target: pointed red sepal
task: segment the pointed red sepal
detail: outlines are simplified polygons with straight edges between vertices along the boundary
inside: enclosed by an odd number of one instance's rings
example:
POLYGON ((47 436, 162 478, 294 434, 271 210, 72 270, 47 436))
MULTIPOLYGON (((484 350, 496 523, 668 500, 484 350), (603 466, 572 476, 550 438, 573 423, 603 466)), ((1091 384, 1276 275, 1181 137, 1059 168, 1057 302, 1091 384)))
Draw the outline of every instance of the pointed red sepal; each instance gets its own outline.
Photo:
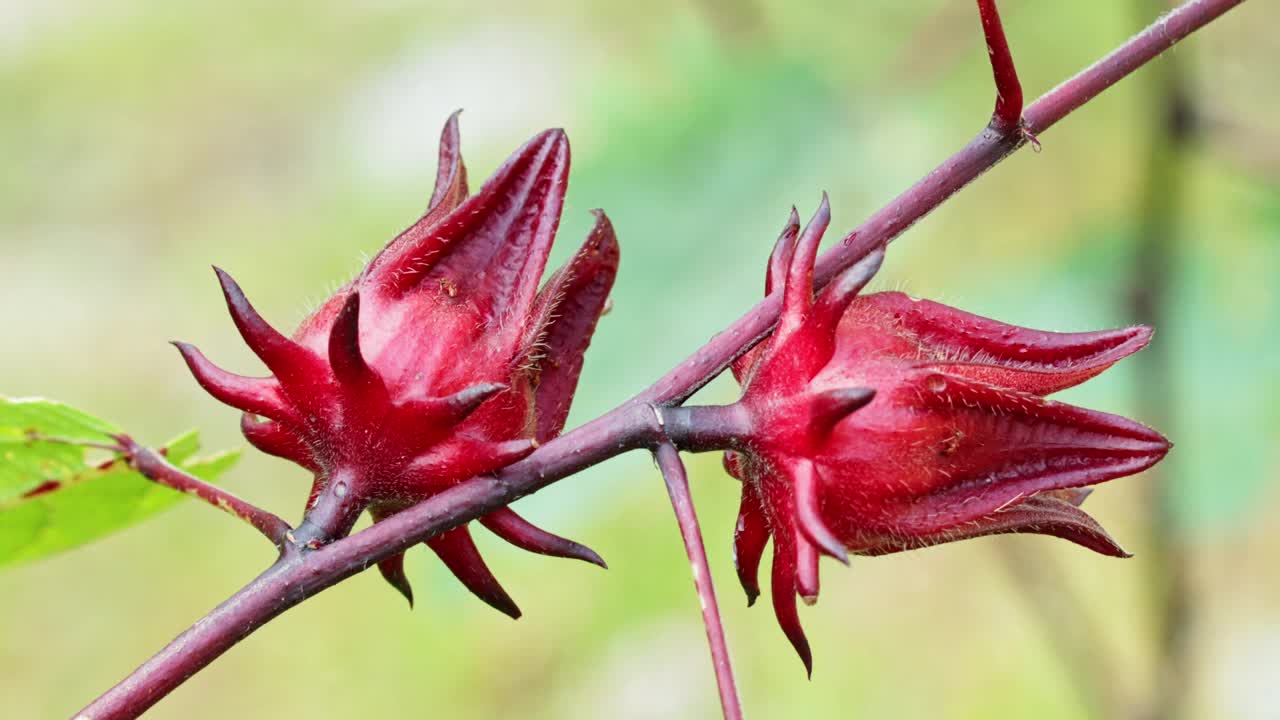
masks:
POLYGON ((1069 333, 1046 332, 1002 323, 927 300, 917 300, 896 292, 884 292, 863 297, 855 307, 863 317, 891 317, 899 332, 904 330, 915 337, 901 347, 903 353, 923 360, 948 373, 1034 394, 1045 395, 1074 386, 1097 375, 1118 361, 1140 350, 1150 342, 1153 332, 1150 327, 1138 326, 1095 332, 1069 333))
POLYGON ((383 578, 407 600, 411 609, 414 603, 412 587, 404 571, 404 553, 399 553, 383 560, 378 563, 378 568, 383 578))
POLYGON ((279 383, 274 378, 258 378, 239 375, 225 371, 213 364, 195 346, 182 342, 173 342, 200 386, 217 400, 234 408, 273 419, 289 421, 294 420, 294 413, 282 394, 279 383))
POLYGON ((1070 541, 1104 555, 1120 558, 1129 558, 1133 556, 1123 549, 1096 520, 1069 501, 1050 496, 1036 496, 994 515, 984 523, 986 534, 1020 532, 1049 535, 1070 541))
POLYGON ((772 293, 775 288, 784 287, 795 250, 796 243, 800 230, 800 220, 796 207, 792 206, 787 222, 777 239, 769 259, 766 276, 765 291, 766 296, 772 293))
POLYGON ((214 267, 223 291, 229 311, 242 337, 253 352, 258 356, 284 387, 295 384, 309 385, 315 382, 314 378, 322 373, 323 361, 313 353, 281 334, 262 318, 249 301, 233 278, 220 268, 214 267))
POLYGON ((803 458, 795 463, 788 469, 795 489, 795 520, 799 530, 807 540, 824 553, 846 565, 850 564, 848 554, 844 545, 828 527, 821 514, 821 499, 819 495, 819 477, 813 462, 803 458))
POLYGON ((262 452, 291 461, 313 472, 319 472, 319 466, 310 449, 296 434, 277 421, 256 419, 254 415, 247 413, 241 416, 241 431, 248 442, 262 452))
POLYGON ((807 322, 806 329, 816 338, 830 338, 829 342, 834 345, 834 336, 837 327, 846 310, 861 291, 879 271, 885 256, 884 248, 877 248, 831 281, 819 294, 815 301, 807 322))
POLYGON ((410 422, 428 422, 443 429, 450 428, 465 420, 488 400, 510 388, 504 383, 482 382, 467 387, 450 395, 430 398, 407 399, 397 403, 400 413, 410 422))
POLYGON ((435 552, 454 575, 477 597, 492 607, 514 619, 521 617, 521 611, 495 578, 483 560, 468 531, 465 526, 451 530, 425 542, 435 552))
POLYGON ((595 225, 575 256, 554 274, 538 294, 521 355, 526 358, 526 366, 535 369, 538 376, 534 399, 537 425, 535 437, 541 443, 559 434, 567 418, 583 364, 584 356, 599 320, 605 309, 619 266, 620 250, 612 225, 603 211, 595 209, 595 225))
POLYGON ((786 338, 802 325, 813 300, 813 268, 819 245, 831 219, 829 201, 824 191, 819 207, 798 238, 787 275, 783 307, 775 334, 780 340, 786 338))
MULTIPOLYGON (((395 247, 372 262, 365 278, 386 293, 403 294, 421 286, 428 277, 449 285, 496 327, 519 333, 521 323, 503 323, 508 312, 526 313, 531 306, 559 220, 569 168, 569 146, 563 130, 541 132, 513 154, 480 190, 438 223, 427 227, 414 226, 394 242, 395 247)), ((426 292, 435 292, 433 283, 426 283, 426 292)))
MULTIPOLYGON (((774 289, 785 285, 788 270, 794 253, 796 241, 800 231, 799 218, 796 208, 792 206, 788 220, 778 237, 769 259, 765 285, 766 296, 772 293, 774 289)), ((730 368, 736 380, 740 383, 744 383, 751 370, 764 352, 768 342, 762 342, 749 350, 731 362, 730 368)))
POLYGON ((944 543, 998 534, 1027 533, 1047 535, 1067 540, 1103 555, 1120 558, 1128 558, 1133 556, 1123 549, 1095 519, 1068 501, 1048 494, 1033 497, 954 529, 917 536, 893 535, 894 539, 860 552, 867 555, 882 555, 944 543))
MULTIPOLYGON (((766 371, 773 379, 786 378, 790 380, 812 378, 832 359, 837 347, 837 328, 846 309, 878 271, 884 256, 882 249, 877 249, 833 280, 803 312, 803 319, 790 330, 781 327, 768 349, 771 363, 766 371)), ((812 267, 803 282, 812 287, 812 267)))
POLYGON ((481 518, 480 522, 493 533, 509 543, 527 551, 548 556, 576 559, 607 569, 607 564, 597 553, 585 546, 541 529, 529 522, 509 508, 503 508, 481 518))
POLYGON ((963 437, 951 435, 938 450, 946 456, 935 488, 913 499, 894 520, 923 533, 936 532, 994 512, 1023 498, 1049 491, 1086 486, 1139 472, 1160 461, 1172 446, 1160 433, 1127 418, 1068 405, 970 380, 929 372, 921 372, 898 390, 899 402, 930 412, 951 427, 962 428, 963 437))
POLYGON ((328 352, 330 364, 338 381, 344 385, 368 393, 385 394, 385 388, 375 370, 366 362, 361 350, 359 336, 360 293, 353 290, 348 295, 335 318, 329 335, 328 352))
POLYGON ((375 255, 363 272, 364 277, 374 274, 374 269, 388 259, 401 256, 414 246, 430 238, 432 229, 467 198, 468 188, 466 169, 461 157, 458 119, 461 109, 451 115, 442 129, 439 148, 436 183, 426 212, 412 225, 402 232, 375 255))
POLYGON ((804 665, 808 676, 812 676, 812 653, 798 616, 796 579, 797 573, 797 550, 795 542, 794 529, 790 527, 777 527, 774 531, 774 549, 771 584, 771 596, 776 618, 781 628, 804 665))
POLYGON ((518 438, 513 440, 489 443, 485 445, 490 457, 497 463, 496 468, 500 468, 518 461, 527 456, 539 447, 539 443, 534 439, 518 438))
POLYGON ((811 415, 811 430, 818 438, 824 438, 829 435, 834 426, 846 417, 869 404, 875 397, 875 390, 870 388, 856 387, 827 390, 815 393, 803 400, 809 404, 811 415))
POLYGON ((428 206, 428 214, 440 208, 446 213, 452 211, 466 198, 468 191, 466 169, 461 156, 459 124, 457 120, 462 110, 458 110, 451 114, 442 130, 439 145, 437 175, 434 190, 428 206))
POLYGON ((807 540, 806 536, 802 533, 797 532, 795 539, 797 550, 796 593, 806 605, 812 606, 817 603, 819 592, 819 555, 817 547, 807 540))
POLYGON ((453 437, 436 446, 412 462, 406 470, 406 477, 421 478, 437 481, 442 478, 463 479, 495 471, 524 458, 539 446, 533 439, 519 438, 507 441, 483 441, 462 437, 453 437))
POLYGON ((740 509, 735 529, 733 543, 733 558, 739 580, 746 595, 748 606, 753 606, 760 593, 758 571, 762 556, 770 535, 767 521, 760 504, 756 489, 752 483, 744 483, 740 509))

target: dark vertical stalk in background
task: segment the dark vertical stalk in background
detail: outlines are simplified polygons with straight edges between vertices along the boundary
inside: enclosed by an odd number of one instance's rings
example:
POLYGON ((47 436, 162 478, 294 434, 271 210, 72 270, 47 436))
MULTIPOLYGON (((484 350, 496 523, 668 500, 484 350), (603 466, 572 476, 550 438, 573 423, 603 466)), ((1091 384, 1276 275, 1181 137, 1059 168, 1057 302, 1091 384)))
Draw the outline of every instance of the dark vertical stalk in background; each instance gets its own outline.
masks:
POLYGON ((709 23, 726 48, 734 48, 757 52, 764 45, 769 34, 763 10, 755 0, 701 0, 698 4, 709 23))
MULTIPOLYGON (((1162 428, 1175 439, 1176 397, 1171 350, 1171 286, 1180 255, 1179 230, 1182 206, 1186 198, 1186 156, 1197 127, 1196 115, 1181 56, 1170 53, 1151 66, 1146 77, 1147 107, 1146 158, 1135 228, 1135 250, 1130 277, 1131 319, 1160 328, 1161 336, 1135 360, 1139 365, 1136 388, 1139 418, 1162 428)), ((1196 601, 1190 574, 1189 546, 1180 532, 1175 512, 1175 489, 1169 478, 1169 463, 1145 473, 1148 541, 1143 549, 1148 568, 1156 663, 1152 698, 1138 713, 1142 720, 1175 720, 1185 716, 1193 674, 1189 646, 1195 621, 1196 601)), ((1165 0, 1137 0, 1137 10, 1144 17, 1170 10, 1165 0)))

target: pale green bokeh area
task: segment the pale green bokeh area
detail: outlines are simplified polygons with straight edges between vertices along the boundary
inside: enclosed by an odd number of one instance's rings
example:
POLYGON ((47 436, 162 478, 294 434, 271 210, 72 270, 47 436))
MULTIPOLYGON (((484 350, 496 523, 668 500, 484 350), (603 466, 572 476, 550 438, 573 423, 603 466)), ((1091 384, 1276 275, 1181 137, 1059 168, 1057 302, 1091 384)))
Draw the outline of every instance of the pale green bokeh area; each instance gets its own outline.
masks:
MULTIPOLYGON (((209 263, 228 268, 267 317, 287 329, 422 210, 430 194, 439 125, 461 106, 464 152, 476 184, 526 137, 548 126, 567 128, 575 163, 556 263, 581 241, 595 206, 610 212, 624 250, 613 306, 590 353, 571 424, 608 410, 671 366, 759 297, 765 256, 792 202, 806 215, 830 191, 836 231, 850 228, 974 135, 991 110, 989 71, 971 2, 701 2, 403 3, 6 2, 0 17, 0 393, 52 396, 106 418, 153 444, 196 426, 210 450, 239 445, 236 415, 197 388, 166 339, 195 341, 221 365, 250 373, 259 370, 226 316, 209 263)), ((622 457, 519 503, 534 520, 597 548, 611 570, 529 555, 477 533, 490 564, 526 613, 516 624, 472 599, 425 550, 407 560, 419 601, 413 612, 372 573, 357 577, 275 620, 160 704, 148 717, 704 718, 717 715, 714 686, 689 573, 661 483, 646 457, 622 457)), ((1278 7, 1254 0, 1179 48, 1208 128, 1189 160, 1172 326, 1159 329, 1180 373, 1166 481, 1177 483, 1204 615, 1193 641, 1198 718, 1275 718, 1280 711, 1280 491, 1280 133, 1278 7)), ((714 457, 698 457, 690 469, 746 703, 754 718, 1080 718, 1085 709, 996 550, 1006 541, 1041 551, 1096 614, 1116 688, 1139 696, 1150 684, 1142 478, 1118 481, 1095 493, 1088 506, 1139 559, 1121 563, 1045 538, 990 539, 824 569, 822 602, 801 612, 815 649, 816 673, 808 682, 764 603, 745 609, 729 557, 737 490, 714 457)), ((1065 331, 1129 323, 1126 283, 1149 117, 1148 83, 1140 73, 1045 134, 1043 152, 1016 155, 895 243, 877 288, 901 288, 1009 321, 1065 331)), ((253 531, 210 509, 188 502, 152 521, 80 550, 0 573, 0 718, 67 717, 267 565, 272 552, 253 531)), ((1142 23, 1129 2, 1003 2, 1027 95, 1034 97, 1127 38, 1142 23)), ((294 519, 309 482, 300 470, 250 451, 222 484, 294 519)), ((1123 365, 1066 397, 1107 411, 1132 412, 1134 367, 1123 365)), ((704 395, 731 399, 732 383, 719 380, 704 395)))

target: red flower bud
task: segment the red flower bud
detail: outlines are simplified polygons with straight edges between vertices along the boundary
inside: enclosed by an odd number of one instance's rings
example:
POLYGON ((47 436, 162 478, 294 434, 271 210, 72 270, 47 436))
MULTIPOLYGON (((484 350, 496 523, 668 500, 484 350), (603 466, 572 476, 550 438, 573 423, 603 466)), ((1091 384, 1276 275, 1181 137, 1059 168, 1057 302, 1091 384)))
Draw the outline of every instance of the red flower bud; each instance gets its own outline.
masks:
MULTIPOLYGON (((215 367, 191 345, 177 344, 198 382, 217 399, 245 412, 241 430, 253 446, 312 470, 315 480, 301 534, 313 533, 318 543, 346 534, 365 508, 378 521, 473 476, 492 472, 519 459, 562 430, 588 345, 615 278, 620 253, 608 218, 597 210, 595 226, 577 255, 538 289, 560 216, 569 166, 569 144, 562 130, 544 131, 515 152, 475 195, 469 197, 455 114, 443 129, 436 187, 426 214, 391 242, 352 280, 306 319, 290 339, 261 319, 229 275, 217 270, 233 318, 244 339, 273 375, 263 378, 237 376, 215 367)), ((519 611, 486 568, 465 525, 427 542, 467 587, 489 604, 516 618, 519 611)), ((525 550, 604 564, 592 550, 534 527, 508 508, 480 520, 494 533, 525 550)), ((383 576, 413 602, 399 555, 380 564, 383 576)))
POLYGON ((848 554, 878 555, 990 534, 1028 532, 1058 536, 1110 556, 1128 556, 1093 519, 1077 508, 1090 485, 1145 470, 1164 456, 1171 445, 1157 432, 1131 420, 1044 399, 1047 394, 1081 383, 1148 344, 1152 334, 1146 326, 1087 333, 1049 333, 1008 325, 895 292, 856 295, 878 269, 884 251, 873 253, 814 295, 812 270, 818 244, 830 218, 825 195, 820 209, 802 233, 794 211, 771 257, 765 292, 784 285, 784 308, 772 337, 732 367, 744 390, 740 401, 752 428, 737 451, 726 453, 726 468, 744 484, 734 546, 738 573, 751 603, 758 594, 757 571, 765 544, 773 539, 772 597, 778 621, 809 670, 811 654, 797 616, 796 595, 810 603, 818 596, 818 556, 823 553, 846 563, 848 554))

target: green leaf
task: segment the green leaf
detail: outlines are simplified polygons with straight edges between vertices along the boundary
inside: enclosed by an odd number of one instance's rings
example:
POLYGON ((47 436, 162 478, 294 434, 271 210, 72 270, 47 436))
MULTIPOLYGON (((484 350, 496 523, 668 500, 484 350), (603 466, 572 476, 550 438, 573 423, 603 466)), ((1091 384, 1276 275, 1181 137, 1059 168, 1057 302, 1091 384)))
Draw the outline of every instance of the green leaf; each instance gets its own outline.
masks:
POLYGON ((65 476, 83 467, 85 451, 82 447, 63 443, 32 443, 32 434, 59 438, 70 442, 111 443, 111 434, 121 432, 109 424, 61 403, 39 399, 11 399, 0 396, 0 503, 4 503, 31 490, 45 481, 65 476))
MULTIPOLYGON (((63 404, 41 399, 11 399, 0 396, 0 566, 29 561, 78 546, 142 521, 182 500, 185 495, 147 480, 107 451, 91 449, 74 443, 111 444, 111 434, 120 432, 114 426, 63 404)), ((164 446, 169 461, 203 480, 213 481, 237 461, 238 450, 202 458, 194 456, 200 446, 196 432, 188 432, 164 446)))

